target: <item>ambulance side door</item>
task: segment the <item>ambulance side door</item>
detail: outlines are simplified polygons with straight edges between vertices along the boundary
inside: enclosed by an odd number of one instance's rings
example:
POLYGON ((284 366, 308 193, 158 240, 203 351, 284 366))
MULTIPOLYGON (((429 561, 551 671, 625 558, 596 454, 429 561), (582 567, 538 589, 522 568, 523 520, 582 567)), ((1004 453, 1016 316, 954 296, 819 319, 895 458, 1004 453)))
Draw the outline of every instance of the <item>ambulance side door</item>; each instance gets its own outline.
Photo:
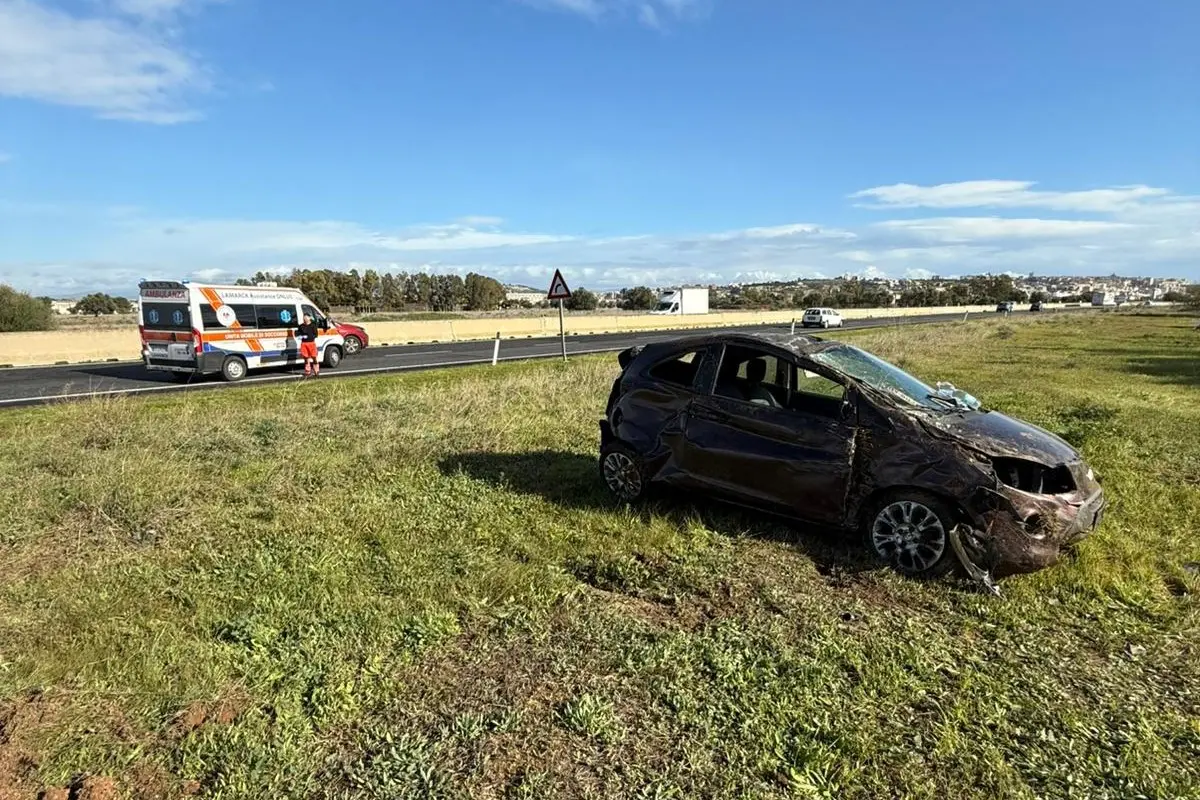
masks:
POLYGON ((298 305, 292 301, 282 303, 256 303, 260 336, 258 340, 261 348, 263 362, 270 363, 290 362, 298 360, 298 346, 294 334, 295 327, 298 323, 298 305))

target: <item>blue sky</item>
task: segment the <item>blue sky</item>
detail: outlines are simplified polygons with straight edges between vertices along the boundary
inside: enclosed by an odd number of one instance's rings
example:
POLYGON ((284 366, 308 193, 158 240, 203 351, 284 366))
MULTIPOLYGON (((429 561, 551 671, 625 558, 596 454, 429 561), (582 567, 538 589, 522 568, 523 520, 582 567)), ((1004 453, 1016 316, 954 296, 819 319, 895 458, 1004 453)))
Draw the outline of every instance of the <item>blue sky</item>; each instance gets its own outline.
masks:
POLYGON ((1200 278, 1200 2, 877 0, 117 0, 0 0, 0 280, 40 294, 73 295, 94 289, 130 293, 140 276, 225 280, 260 269, 323 266, 486 273, 540 287, 559 266, 572 284, 596 287, 857 274, 899 277, 1009 271, 1044 274, 1137 274, 1200 278))

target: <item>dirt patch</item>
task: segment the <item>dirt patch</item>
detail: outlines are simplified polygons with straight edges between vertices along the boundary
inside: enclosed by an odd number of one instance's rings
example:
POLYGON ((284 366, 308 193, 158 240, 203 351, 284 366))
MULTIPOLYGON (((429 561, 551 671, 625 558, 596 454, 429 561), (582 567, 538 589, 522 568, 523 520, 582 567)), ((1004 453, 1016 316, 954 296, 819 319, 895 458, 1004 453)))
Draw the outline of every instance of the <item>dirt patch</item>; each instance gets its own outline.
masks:
POLYGON ((667 603, 657 602, 629 595, 588 587, 588 592, 601 597, 620 613, 639 619, 655 629, 673 629, 682 627, 682 621, 677 607, 667 603))
POLYGON ((0 704, 0 800, 13 800, 34 797, 39 785, 37 777, 38 763, 36 752, 27 739, 31 731, 39 727, 55 710, 42 693, 34 692, 21 698, 0 704))
POLYGON ((249 706, 249 699, 243 692, 235 692, 215 701, 193 701, 173 718, 168 730, 170 737, 176 739, 185 737, 206 724, 230 725, 249 706))
POLYGON ((207 703, 196 701, 177 714, 170 726, 170 734, 176 738, 181 738, 189 734, 203 725, 208 715, 207 703))
POLYGON ((170 788, 178 782, 170 774, 160 767, 149 764, 143 764, 135 767, 123 783, 130 791, 132 797, 138 800, 164 800, 175 795, 170 788))
POLYGON ((116 785, 112 779, 106 777, 88 776, 78 782, 74 795, 74 800, 118 800, 119 794, 116 785))

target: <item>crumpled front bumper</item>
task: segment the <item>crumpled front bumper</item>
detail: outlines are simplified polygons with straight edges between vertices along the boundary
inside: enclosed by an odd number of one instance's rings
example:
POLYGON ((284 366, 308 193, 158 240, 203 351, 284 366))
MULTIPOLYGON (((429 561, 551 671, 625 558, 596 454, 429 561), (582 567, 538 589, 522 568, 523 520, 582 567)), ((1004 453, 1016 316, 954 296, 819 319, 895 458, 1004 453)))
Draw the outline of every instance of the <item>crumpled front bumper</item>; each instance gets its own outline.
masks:
POLYGON ((963 548, 955 548, 962 561, 964 554, 972 564, 963 563, 970 573, 973 566, 996 578, 1035 572, 1058 563, 1065 551, 1091 534, 1101 522, 1107 505, 1103 490, 1096 485, 1093 491, 1082 501, 1072 501, 1062 496, 1035 495, 1007 487, 986 493, 990 496, 987 506, 976 513, 976 524, 962 526, 957 530, 963 548))

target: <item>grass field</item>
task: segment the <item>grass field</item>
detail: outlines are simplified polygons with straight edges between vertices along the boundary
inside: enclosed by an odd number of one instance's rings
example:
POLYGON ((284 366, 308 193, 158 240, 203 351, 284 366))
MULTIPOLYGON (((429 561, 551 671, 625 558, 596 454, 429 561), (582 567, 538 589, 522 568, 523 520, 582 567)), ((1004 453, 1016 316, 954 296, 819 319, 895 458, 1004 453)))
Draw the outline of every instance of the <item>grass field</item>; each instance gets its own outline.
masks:
POLYGON ((715 507, 662 501, 647 508, 619 509, 607 500, 595 468, 598 420, 616 364, 612 357, 286 385, 18 410, 0 416, 0 669, 0 798, 77 797, 418 798, 422 797, 845 798, 1200 798, 1200 336, 1182 316, 1103 317, 986 322, 843 334, 930 380, 950 380, 990 405, 1060 432, 1079 446, 1104 480, 1111 506, 1103 526, 1071 563, 1005 582, 997 599, 957 582, 914 583, 873 565, 852 542, 715 507))

